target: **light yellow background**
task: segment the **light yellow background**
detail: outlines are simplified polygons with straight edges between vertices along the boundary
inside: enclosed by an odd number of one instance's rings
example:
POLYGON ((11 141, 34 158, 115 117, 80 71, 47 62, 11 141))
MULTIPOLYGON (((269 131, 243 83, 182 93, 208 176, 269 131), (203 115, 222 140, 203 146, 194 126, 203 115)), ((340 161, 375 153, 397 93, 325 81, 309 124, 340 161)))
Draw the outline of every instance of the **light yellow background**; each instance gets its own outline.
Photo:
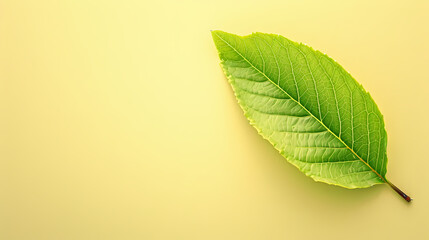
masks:
POLYGON ((429 158, 428 152, 429 120, 429 30, 429 1, 267 1, 0 1, 0 240, 138 239, 429 239, 429 158), (290 165, 247 123, 219 66, 219 61, 210 33, 211 28, 244 35, 257 31, 281 34, 293 40, 306 43, 326 53, 338 61, 370 92, 384 114, 389 137, 388 150, 388 178, 416 200, 409 205, 384 184, 367 189, 350 190, 315 182, 290 165))

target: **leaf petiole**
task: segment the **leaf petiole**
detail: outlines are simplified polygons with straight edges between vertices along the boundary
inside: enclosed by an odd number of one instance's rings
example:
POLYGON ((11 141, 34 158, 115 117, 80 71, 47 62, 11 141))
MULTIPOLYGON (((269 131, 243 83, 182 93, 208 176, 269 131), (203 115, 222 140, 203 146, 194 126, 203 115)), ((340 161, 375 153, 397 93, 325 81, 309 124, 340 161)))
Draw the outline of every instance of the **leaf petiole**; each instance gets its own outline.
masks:
POLYGON ((386 178, 386 183, 396 192, 403 198, 408 202, 411 202, 413 199, 409 196, 406 194, 401 190, 389 181, 386 178))

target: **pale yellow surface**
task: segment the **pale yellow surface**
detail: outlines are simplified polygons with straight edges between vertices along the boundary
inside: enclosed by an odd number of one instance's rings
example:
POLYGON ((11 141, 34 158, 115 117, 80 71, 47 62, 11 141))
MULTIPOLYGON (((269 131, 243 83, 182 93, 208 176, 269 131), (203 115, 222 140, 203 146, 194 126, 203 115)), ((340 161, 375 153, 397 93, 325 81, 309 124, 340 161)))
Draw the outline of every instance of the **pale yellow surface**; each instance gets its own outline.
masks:
POLYGON ((429 1, 205 1, 0 1, 0 240, 185 239, 429 239, 429 145, 429 30, 429 1), (388 150, 388 178, 416 199, 409 205, 385 185, 359 190, 350 190, 315 182, 290 165, 247 123, 219 66, 219 61, 209 30, 215 29, 246 35, 254 31, 277 33, 296 41, 304 42, 326 53, 338 61, 370 92, 384 114, 389 137, 388 150))

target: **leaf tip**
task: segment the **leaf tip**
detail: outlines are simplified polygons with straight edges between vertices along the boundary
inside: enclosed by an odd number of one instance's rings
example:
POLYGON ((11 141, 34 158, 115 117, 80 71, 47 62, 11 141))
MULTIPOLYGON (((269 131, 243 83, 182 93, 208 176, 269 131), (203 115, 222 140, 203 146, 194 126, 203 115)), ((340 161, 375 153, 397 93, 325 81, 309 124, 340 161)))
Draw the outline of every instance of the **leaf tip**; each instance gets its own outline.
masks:
POLYGON ((210 31, 213 36, 217 36, 222 33, 225 33, 223 31, 219 30, 210 30, 210 31))

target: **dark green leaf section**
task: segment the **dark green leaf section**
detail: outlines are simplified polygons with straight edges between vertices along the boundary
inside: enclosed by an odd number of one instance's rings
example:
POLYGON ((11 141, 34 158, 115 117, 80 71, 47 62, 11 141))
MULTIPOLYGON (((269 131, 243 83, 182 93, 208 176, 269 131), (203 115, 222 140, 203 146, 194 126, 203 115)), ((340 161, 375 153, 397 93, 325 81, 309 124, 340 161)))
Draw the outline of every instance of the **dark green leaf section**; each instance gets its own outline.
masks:
POLYGON ((294 42, 278 35, 258 33, 243 37, 220 31, 213 31, 212 35, 220 57, 222 67, 247 118, 263 137, 270 141, 288 161, 299 168, 302 172, 316 180, 349 188, 362 188, 386 182, 385 178, 387 163, 386 150, 387 138, 382 115, 371 97, 340 65, 324 54, 305 45, 294 42))

